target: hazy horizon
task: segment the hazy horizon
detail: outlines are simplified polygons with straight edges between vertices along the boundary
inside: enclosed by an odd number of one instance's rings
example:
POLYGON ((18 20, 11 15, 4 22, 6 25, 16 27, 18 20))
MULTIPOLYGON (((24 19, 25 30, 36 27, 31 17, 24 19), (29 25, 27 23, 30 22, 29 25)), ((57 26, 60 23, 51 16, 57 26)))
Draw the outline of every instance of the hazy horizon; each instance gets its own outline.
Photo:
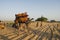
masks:
POLYGON ((39 17, 43 16, 48 18, 48 20, 55 20, 60 21, 60 0, 0 0, 0 20, 14 20, 15 18, 15 14, 17 14, 21 12, 27 12, 30 18, 34 18, 35 19, 39 17))

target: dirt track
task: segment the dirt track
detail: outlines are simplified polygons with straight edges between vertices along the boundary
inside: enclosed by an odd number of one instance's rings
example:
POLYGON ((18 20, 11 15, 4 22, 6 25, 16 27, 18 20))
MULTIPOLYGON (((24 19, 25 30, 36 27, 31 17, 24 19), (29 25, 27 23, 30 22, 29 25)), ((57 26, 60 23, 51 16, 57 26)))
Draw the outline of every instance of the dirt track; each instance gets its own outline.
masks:
POLYGON ((10 27, 5 27, 5 29, 1 30, 0 28, 0 40, 60 40, 60 28, 59 30, 57 26, 51 26, 45 25, 47 26, 41 26, 43 27, 37 26, 39 27, 35 27, 31 28, 33 27, 29 28, 29 34, 28 32, 24 32, 23 34, 21 31, 19 35, 17 35, 18 31, 14 28, 10 27))

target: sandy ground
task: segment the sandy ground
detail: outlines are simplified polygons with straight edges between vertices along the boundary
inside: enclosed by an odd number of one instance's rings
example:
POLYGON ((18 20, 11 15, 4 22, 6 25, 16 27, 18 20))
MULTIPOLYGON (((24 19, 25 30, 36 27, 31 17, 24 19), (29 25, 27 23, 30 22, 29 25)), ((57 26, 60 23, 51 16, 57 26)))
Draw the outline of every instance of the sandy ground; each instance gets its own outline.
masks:
POLYGON ((12 27, 7 26, 6 25, 4 29, 0 29, 0 40, 60 40, 60 29, 57 29, 59 28, 55 26, 51 26, 45 25, 46 26, 43 26, 39 27, 41 26, 35 27, 30 27, 28 28, 29 32, 23 32, 25 31, 19 32, 18 31, 18 30, 12 27))

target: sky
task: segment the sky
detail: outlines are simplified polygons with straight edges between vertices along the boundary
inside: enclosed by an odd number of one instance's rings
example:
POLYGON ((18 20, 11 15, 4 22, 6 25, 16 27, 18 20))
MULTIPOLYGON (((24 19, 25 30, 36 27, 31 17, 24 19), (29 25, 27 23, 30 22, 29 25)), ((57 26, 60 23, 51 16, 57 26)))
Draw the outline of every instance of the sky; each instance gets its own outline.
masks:
POLYGON ((0 0, 0 20, 15 20, 15 14, 22 13, 23 12, 27 12, 27 14, 28 14, 30 18, 32 18, 36 19, 42 16, 46 17, 47 18, 49 19, 47 20, 55 20, 60 21, 60 0, 0 0))

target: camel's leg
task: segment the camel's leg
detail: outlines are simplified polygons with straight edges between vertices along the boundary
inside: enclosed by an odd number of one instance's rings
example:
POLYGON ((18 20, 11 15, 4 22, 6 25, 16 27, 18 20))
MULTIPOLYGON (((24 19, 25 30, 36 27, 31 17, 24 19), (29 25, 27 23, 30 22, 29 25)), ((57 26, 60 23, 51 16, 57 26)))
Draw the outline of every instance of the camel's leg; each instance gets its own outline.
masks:
POLYGON ((25 29, 23 24, 21 23, 18 28, 18 34, 24 33, 24 31, 25 29))

